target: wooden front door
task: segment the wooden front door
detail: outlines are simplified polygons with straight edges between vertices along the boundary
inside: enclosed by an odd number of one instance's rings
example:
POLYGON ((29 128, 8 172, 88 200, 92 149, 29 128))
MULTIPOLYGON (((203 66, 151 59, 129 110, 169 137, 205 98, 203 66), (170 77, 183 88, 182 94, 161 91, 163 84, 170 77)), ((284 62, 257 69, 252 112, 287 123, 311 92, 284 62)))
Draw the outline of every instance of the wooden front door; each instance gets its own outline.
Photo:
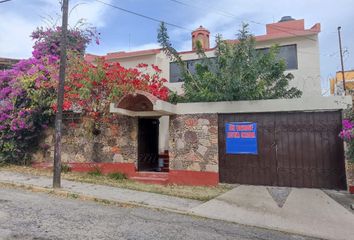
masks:
POLYGON ((138 171, 156 171, 158 167, 158 149, 159 127, 159 119, 144 118, 139 119, 138 143, 138 171))
POLYGON ((236 114, 219 114, 219 169, 221 182, 260 185, 338 189, 346 189, 343 142, 338 136, 341 128, 341 111, 334 112, 291 112, 236 114), (235 155, 225 153, 225 122, 253 122, 257 123, 258 134, 258 155, 239 154, 235 155))

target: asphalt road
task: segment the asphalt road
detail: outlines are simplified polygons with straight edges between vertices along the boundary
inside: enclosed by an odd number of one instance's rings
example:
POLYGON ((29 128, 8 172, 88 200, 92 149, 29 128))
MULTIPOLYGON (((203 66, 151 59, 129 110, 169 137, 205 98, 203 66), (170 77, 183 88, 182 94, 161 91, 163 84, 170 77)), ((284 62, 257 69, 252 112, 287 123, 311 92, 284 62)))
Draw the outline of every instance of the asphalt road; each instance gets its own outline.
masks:
POLYGON ((309 238, 273 231, 219 221, 200 218, 138 207, 123 207, 102 205, 98 203, 73 199, 65 199, 42 193, 34 193, 26 191, 0 188, 0 240, 15 239, 25 240, 66 239, 160 239, 201 239, 205 240, 210 239, 267 239, 272 240, 289 239, 304 240, 309 238))

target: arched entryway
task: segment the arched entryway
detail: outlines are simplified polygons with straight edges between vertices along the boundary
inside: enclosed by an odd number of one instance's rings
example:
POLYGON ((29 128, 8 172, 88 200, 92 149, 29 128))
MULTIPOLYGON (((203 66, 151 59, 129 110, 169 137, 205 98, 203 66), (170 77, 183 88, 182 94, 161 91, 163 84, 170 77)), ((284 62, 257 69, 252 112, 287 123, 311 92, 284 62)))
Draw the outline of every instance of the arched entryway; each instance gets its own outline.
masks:
MULTIPOLYGON (((111 106, 111 112, 138 118, 138 128, 137 169, 140 171, 159 171, 159 163, 158 165, 159 154, 169 149, 162 148, 169 145, 164 143, 168 142, 169 133, 168 132, 168 122, 164 124, 163 120, 165 120, 168 115, 174 114, 174 107, 176 106, 161 100, 149 93, 141 91, 136 91, 136 92, 124 95, 114 106, 111 106), (160 127, 160 120, 162 120, 162 124, 160 127), (167 129, 160 129, 165 127, 166 125, 167 129)), ((168 116, 166 121, 169 121, 168 116)))

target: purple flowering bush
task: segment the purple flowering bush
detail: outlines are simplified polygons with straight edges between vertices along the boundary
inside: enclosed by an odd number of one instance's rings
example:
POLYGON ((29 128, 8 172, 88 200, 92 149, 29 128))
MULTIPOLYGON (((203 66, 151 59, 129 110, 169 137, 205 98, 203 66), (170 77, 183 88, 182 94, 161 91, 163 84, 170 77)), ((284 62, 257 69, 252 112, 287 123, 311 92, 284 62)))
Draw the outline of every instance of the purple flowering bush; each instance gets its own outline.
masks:
POLYGON ((347 144, 347 149, 346 151, 347 157, 349 160, 354 162, 354 114, 352 108, 345 113, 345 118, 342 122, 342 130, 339 135, 339 137, 343 139, 347 144))
MULTIPOLYGON (((32 56, 38 59, 43 56, 52 55, 59 56, 60 50, 61 31, 61 27, 57 27, 53 29, 51 28, 43 29, 45 28, 38 28, 33 32, 31 36, 35 43, 33 49, 32 56)), ((97 44, 99 44, 99 40, 98 35, 95 28, 90 28, 82 29, 78 28, 68 29, 67 48, 79 54, 84 54, 86 47, 94 38, 97 44)))
MULTIPOLYGON (((56 100, 57 85, 58 79, 61 29, 59 27, 52 29, 47 29, 39 28, 32 33, 31 37, 35 41, 31 58, 21 61, 14 65, 11 69, 0 71, 0 164, 5 163, 26 163, 30 160, 31 152, 36 149, 41 131, 45 128, 52 122, 54 114, 52 107, 56 100)), ((96 35, 93 29, 86 30, 74 29, 68 30, 68 50, 77 53, 71 56, 79 56, 83 54, 87 45, 96 35)))
POLYGON ((42 128, 50 122, 53 113, 50 107, 55 99, 55 90, 52 88, 45 88, 45 83, 57 76, 58 61, 57 57, 44 57, 40 59, 33 58, 21 61, 12 67, 12 69, 0 72, 0 163, 8 162, 15 163, 26 162, 29 158, 30 149, 36 142, 42 128))

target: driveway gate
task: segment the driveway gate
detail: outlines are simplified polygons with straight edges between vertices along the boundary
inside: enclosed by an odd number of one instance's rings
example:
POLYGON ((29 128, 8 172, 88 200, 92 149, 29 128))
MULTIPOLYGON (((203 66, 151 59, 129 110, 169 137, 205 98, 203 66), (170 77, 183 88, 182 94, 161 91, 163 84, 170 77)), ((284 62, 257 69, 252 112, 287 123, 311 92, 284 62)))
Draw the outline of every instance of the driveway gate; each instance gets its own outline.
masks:
POLYGON ((339 189, 345 189, 346 185, 343 141, 338 137, 341 127, 341 111, 325 112, 287 112, 265 113, 220 114, 218 118, 219 130, 219 162, 220 182, 259 185, 320 188, 339 189), (231 122, 257 122, 258 155, 242 154, 226 154, 226 145, 225 124, 231 122))

